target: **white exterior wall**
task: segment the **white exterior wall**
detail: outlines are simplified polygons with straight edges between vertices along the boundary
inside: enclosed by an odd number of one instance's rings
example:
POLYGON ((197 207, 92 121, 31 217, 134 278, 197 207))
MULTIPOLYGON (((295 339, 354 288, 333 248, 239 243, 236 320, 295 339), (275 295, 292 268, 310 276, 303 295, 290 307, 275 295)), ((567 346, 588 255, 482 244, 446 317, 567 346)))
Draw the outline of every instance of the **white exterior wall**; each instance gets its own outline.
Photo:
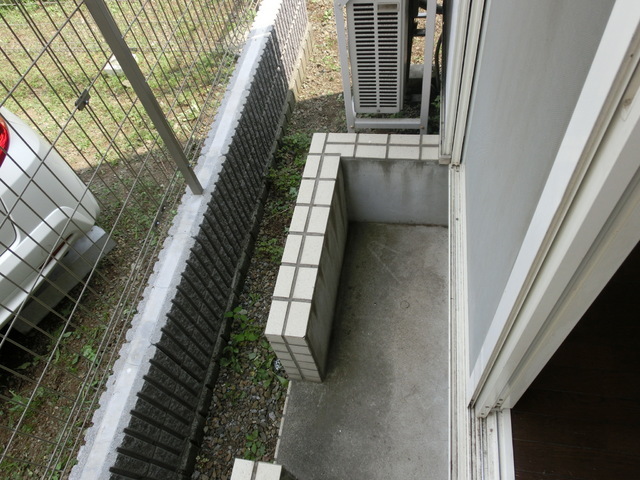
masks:
POLYGON ((528 227, 569 122, 612 8, 613 0, 587 2, 576 0, 529 2, 521 0, 486 0, 483 29, 462 161, 465 165, 466 179, 469 343, 470 369, 475 364, 528 227))

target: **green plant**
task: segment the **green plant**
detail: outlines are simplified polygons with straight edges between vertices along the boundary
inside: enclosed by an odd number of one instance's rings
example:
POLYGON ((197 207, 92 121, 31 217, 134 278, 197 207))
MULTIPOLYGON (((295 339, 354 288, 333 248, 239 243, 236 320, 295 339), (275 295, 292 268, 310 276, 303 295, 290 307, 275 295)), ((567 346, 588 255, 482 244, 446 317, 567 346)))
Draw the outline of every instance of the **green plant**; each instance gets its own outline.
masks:
POLYGON ((262 295, 258 293, 251 292, 250 294, 249 292, 249 300, 251 305, 253 305, 257 303, 262 297, 262 295))
POLYGON ((220 365, 231 369, 239 373, 243 371, 250 377, 254 383, 268 387, 277 379, 285 388, 288 383, 287 379, 276 372, 274 366, 276 356, 269 343, 262 335, 262 328, 246 315, 246 311, 239 306, 232 311, 226 313, 226 318, 233 318, 234 324, 234 331, 231 335, 228 343, 223 352, 223 356, 220 360, 220 365))
POLYGON ((234 320, 239 326, 240 333, 234 334, 231 337, 233 343, 240 344, 247 342, 252 342, 260 338, 261 330, 260 326, 255 324, 253 320, 248 317, 245 310, 238 306, 232 312, 228 312, 224 315, 229 318, 233 318, 234 320))
POLYGON ((274 365, 276 357, 268 341, 263 339, 260 343, 259 348, 248 354, 248 357, 253 366, 252 375, 254 383, 259 383, 268 388, 274 380, 278 380, 285 388, 288 384, 288 380, 275 372, 274 365))
POLYGON ((237 372, 242 371, 242 365, 240 357, 241 350, 239 348, 247 342, 255 342, 260 336, 260 327, 254 324, 245 313, 247 311, 238 306, 233 311, 225 313, 225 317, 232 318, 239 333, 235 333, 231 334, 228 344, 223 350, 223 356, 220 360, 220 365, 224 367, 228 367, 237 372))
POLYGON ((0 465, 0 471, 3 475, 2 478, 9 480, 22 480, 27 477, 33 477, 33 472, 25 464, 20 462, 7 460, 5 459, 0 465))
POLYGON ((333 55, 327 54, 329 55, 326 55, 322 58, 322 62, 329 70, 334 71, 340 71, 340 66, 338 62, 336 57, 333 55))
POLYGON ((77 364, 81 357, 83 357, 88 360, 92 363, 96 363, 95 362, 97 355, 97 353, 94 348, 90 343, 83 345, 79 354, 75 354, 71 364, 77 364))
POLYGON ((279 149, 275 152, 273 165, 269 172, 268 179, 272 192, 272 197, 266 207, 267 211, 274 215, 286 214, 292 212, 294 202, 297 196, 307 152, 310 144, 310 136, 302 133, 297 133, 290 135, 284 136, 281 140, 279 149))
POLYGON ((293 160, 294 162, 298 162, 300 166, 304 165, 304 158, 309 148, 311 140, 310 136, 307 134, 298 132, 296 133, 284 136, 281 140, 279 148, 275 155, 276 163, 293 160))
MULTIPOLYGON (((9 401, 10 406, 7 408, 8 416, 8 423, 10 428, 14 427, 16 421, 18 421, 20 417, 24 415, 24 420, 33 417, 45 399, 45 390, 40 386, 35 392, 29 404, 30 399, 31 398, 16 391, 10 390, 11 398, 9 401)), ((22 427, 27 433, 33 429, 33 426, 26 423, 22 427)))
POLYGON ((278 238, 261 239, 257 245, 257 254, 266 259, 274 263, 280 263, 284 249, 280 242, 278 238))
POLYGON ((250 460, 257 460, 263 457, 266 451, 266 447, 261 438, 260 433, 258 429, 254 429, 250 434, 245 434, 246 441, 245 445, 244 458, 250 460))

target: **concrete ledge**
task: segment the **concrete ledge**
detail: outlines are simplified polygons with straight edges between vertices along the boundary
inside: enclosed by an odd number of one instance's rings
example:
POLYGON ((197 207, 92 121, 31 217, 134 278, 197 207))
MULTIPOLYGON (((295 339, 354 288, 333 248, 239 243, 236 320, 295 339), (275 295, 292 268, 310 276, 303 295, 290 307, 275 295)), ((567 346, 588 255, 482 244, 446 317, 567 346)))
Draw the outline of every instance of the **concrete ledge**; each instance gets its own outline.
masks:
POLYGON ((231 480, 296 480, 293 476, 286 471, 281 465, 272 464, 263 462, 258 462, 236 458, 234 462, 231 478, 231 480))
POLYGON ((153 478, 159 480, 190 479, 218 371, 218 360, 230 326, 224 315, 237 302, 259 221, 266 187, 264 178, 285 119, 297 61, 307 30, 306 5, 300 0, 266 0, 261 6, 195 170, 205 190, 203 195, 185 194, 146 289, 100 402, 70 478, 81 479, 153 478))
POLYGON ((268 339, 291 379, 321 382, 325 376, 329 343, 349 221, 433 225, 447 225, 448 167, 439 164, 438 136, 362 134, 315 134, 312 140, 299 190, 280 269, 274 290, 273 301, 265 332, 268 339))

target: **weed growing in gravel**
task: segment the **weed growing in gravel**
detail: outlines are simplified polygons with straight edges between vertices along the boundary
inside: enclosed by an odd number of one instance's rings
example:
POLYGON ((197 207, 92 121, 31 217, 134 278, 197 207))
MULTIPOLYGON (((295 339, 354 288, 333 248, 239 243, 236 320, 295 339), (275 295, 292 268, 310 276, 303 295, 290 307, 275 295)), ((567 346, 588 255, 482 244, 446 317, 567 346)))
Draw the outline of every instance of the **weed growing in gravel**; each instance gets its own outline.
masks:
POLYGON ((267 388, 275 381, 279 381, 285 388, 288 382, 286 378, 278 374, 275 366, 276 356, 269 343, 262 334, 262 327, 247 316, 246 310, 239 306, 232 311, 226 313, 226 318, 233 318, 234 323, 233 331, 238 332, 231 335, 228 345, 223 350, 224 355, 220 360, 221 366, 230 368, 238 373, 243 372, 251 378, 253 382, 267 388))
POLYGON ((263 457, 266 451, 266 447, 264 443, 261 438, 260 433, 258 429, 254 429, 250 434, 246 434, 246 443, 244 455, 244 458, 250 460, 255 460, 259 459, 263 457))
POLYGON ((265 221, 271 224, 272 228, 264 232, 257 241, 255 253, 258 258, 279 265, 284 249, 284 225, 288 225, 295 203, 310 142, 309 134, 295 133, 282 138, 280 146, 274 157, 274 162, 268 176, 268 181, 270 185, 270 195, 265 207, 266 217, 265 221), (277 225, 283 225, 277 229, 277 225))
POLYGON ((267 239, 263 239, 258 242, 256 248, 256 253, 262 257, 265 258, 274 263, 279 264, 282 257, 284 251, 284 247, 279 244, 279 238, 271 238, 267 239))
POLYGON ((297 133, 283 137, 280 147, 276 153, 274 159, 274 164, 269 173, 268 179, 271 185, 272 195, 266 210, 273 215, 277 215, 291 212, 297 196, 307 152, 310 144, 310 138, 307 134, 297 133))

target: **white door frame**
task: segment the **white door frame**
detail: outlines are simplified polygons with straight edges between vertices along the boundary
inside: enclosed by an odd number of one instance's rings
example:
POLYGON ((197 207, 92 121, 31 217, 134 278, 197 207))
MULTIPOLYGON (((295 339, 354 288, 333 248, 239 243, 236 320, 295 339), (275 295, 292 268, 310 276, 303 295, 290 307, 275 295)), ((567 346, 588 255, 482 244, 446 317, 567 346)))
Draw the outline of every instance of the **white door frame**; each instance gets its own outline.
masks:
POLYGON ((445 65, 446 79, 446 86, 441 111, 442 119, 440 136, 440 157, 445 158, 451 158, 452 164, 459 164, 470 104, 478 49, 480 41, 482 21, 485 5, 489 0, 454 0, 446 21, 453 23, 450 25, 451 37, 447 39, 447 65, 445 65))
POLYGON ((466 296, 466 252, 464 239, 466 235, 466 217, 464 196, 465 188, 465 165, 452 165, 450 172, 450 266, 451 284, 450 307, 450 402, 450 446, 449 459, 451 467, 449 479, 454 480, 473 480, 480 479, 503 480, 515 480, 510 415, 510 410, 504 409, 492 412, 484 418, 477 416, 473 407, 469 407, 466 397, 466 387, 468 376, 468 322, 466 296))
POLYGON ((634 74, 640 54, 640 6, 635 0, 618 0, 615 4, 578 102, 501 299, 478 360, 470 374, 467 386, 467 403, 475 406, 476 415, 487 416, 492 409, 514 405, 639 239, 640 230, 632 221, 633 211, 628 213, 624 203, 633 204, 635 197, 628 189, 640 166, 640 155, 630 149, 640 138, 640 107, 635 97, 640 77, 634 74), (627 224, 619 224, 619 215, 628 215, 627 224))
MULTIPOLYGON (((470 372, 468 362, 465 228, 464 165, 457 165, 465 132, 471 84, 461 88, 453 142, 450 221, 451 293, 451 400, 451 479, 458 480, 488 478, 506 480, 514 478, 509 409, 516 403, 640 239, 640 97, 640 73, 636 72, 640 55, 640 7, 635 0, 617 0, 578 102, 493 321, 479 361, 470 372)), ((470 40, 474 58, 465 55, 464 64, 475 64, 478 33, 476 41, 470 40)), ((485 1, 472 2, 481 13, 485 1)), ((481 14, 474 24, 481 25, 481 14)))

